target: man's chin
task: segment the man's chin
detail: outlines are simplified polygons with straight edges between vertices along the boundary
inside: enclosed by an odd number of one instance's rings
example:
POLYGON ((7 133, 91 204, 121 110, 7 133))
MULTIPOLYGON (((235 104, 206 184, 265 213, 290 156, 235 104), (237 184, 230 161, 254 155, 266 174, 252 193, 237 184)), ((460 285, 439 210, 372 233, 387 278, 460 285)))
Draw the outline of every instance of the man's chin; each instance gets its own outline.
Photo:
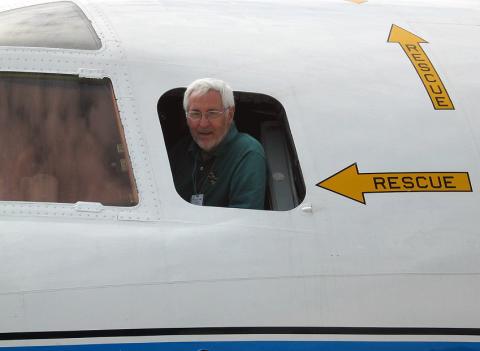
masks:
POLYGON ((201 149, 206 152, 210 152, 211 151, 215 148, 216 144, 213 142, 205 142, 199 141, 197 140, 196 142, 200 149, 201 149))

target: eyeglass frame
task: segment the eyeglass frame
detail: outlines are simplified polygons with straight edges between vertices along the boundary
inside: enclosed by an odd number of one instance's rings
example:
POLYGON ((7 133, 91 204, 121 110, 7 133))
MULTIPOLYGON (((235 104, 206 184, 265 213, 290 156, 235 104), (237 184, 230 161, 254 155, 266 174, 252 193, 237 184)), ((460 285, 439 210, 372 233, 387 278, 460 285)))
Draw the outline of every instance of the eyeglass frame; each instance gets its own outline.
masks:
POLYGON ((207 121, 209 121, 216 120, 230 108, 225 108, 222 110, 209 110, 205 112, 203 112, 196 110, 186 112, 185 114, 188 119, 195 122, 201 121, 204 115, 207 121), (190 115, 192 112, 197 113, 201 116, 198 118, 192 118, 190 115), (210 114, 214 113, 215 114, 209 116, 209 112, 210 114))

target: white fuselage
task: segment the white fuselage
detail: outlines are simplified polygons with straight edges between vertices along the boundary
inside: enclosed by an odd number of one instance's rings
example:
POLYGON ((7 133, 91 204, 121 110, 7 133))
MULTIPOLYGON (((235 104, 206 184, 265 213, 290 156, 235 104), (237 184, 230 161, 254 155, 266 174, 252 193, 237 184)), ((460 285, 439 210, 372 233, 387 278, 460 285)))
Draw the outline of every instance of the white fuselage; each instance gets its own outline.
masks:
MULTIPOLYGON (((154 342, 177 341, 287 340, 480 341, 474 336, 443 336, 441 332, 413 337, 376 335, 369 328, 480 328, 480 229, 479 204, 480 165, 479 66, 480 7, 478 1, 393 1, 371 0, 360 5, 350 1, 180 1, 74 0, 92 23, 103 45, 100 50, 83 50, 0 46, 0 72, 33 72, 106 77, 112 81, 140 199, 135 207, 95 206, 55 203, 0 201, 0 337, 0 346, 109 343, 112 339, 68 339, 68 334, 60 334, 56 341, 14 336, 19 333, 100 330, 142 330, 172 328, 199 328, 206 335, 186 336, 157 335, 115 339, 124 342, 154 342), (237 91, 268 94, 284 106, 305 182, 306 195, 301 205, 289 211, 266 211, 194 206, 181 199, 175 190, 157 111, 158 99, 166 92, 202 77, 222 78, 237 91), (407 193, 366 194, 366 206, 315 185, 354 162, 362 172, 468 172, 473 191, 454 193, 407 193), (429 42, 420 44, 437 72, 456 109, 435 110, 425 86, 400 45, 386 41, 394 23, 429 42), (317 333, 268 331, 245 331, 236 336, 224 331, 213 337, 207 328, 313 327, 317 333)), ((0 11, 40 3, 47 0, 1 1, 0 11)), ((196 348, 214 350, 214 344, 196 348)))

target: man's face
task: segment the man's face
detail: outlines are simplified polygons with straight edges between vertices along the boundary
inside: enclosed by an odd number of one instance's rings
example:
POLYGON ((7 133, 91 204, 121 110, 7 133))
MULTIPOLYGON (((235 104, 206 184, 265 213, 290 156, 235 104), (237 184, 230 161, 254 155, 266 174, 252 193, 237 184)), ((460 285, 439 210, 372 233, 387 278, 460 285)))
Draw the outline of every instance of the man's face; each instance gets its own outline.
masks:
POLYGON ((219 92, 214 90, 210 90, 205 95, 199 95, 195 93, 192 93, 189 98, 189 108, 188 112, 193 111, 197 111, 203 114, 199 120, 193 120, 187 117, 187 122, 193 139, 202 150, 208 152, 214 149, 223 139, 227 133, 233 121, 234 109, 233 107, 228 109, 222 114, 215 118, 207 119, 206 113, 209 111, 224 111, 221 96, 219 92))

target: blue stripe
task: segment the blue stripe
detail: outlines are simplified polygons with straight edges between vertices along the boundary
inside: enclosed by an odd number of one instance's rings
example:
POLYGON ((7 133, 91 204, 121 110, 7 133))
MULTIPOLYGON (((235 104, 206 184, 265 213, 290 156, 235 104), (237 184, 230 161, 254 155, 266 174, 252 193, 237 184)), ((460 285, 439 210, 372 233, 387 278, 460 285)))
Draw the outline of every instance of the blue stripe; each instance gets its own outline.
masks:
POLYGON ((333 341, 229 341, 225 342, 171 342, 137 343, 105 344, 55 346, 38 346, 0 347, 1 351, 114 351, 199 351, 203 350, 208 351, 312 351, 431 351, 480 351, 480 342, 383 342, 367 341, 363 342, 333 341))

